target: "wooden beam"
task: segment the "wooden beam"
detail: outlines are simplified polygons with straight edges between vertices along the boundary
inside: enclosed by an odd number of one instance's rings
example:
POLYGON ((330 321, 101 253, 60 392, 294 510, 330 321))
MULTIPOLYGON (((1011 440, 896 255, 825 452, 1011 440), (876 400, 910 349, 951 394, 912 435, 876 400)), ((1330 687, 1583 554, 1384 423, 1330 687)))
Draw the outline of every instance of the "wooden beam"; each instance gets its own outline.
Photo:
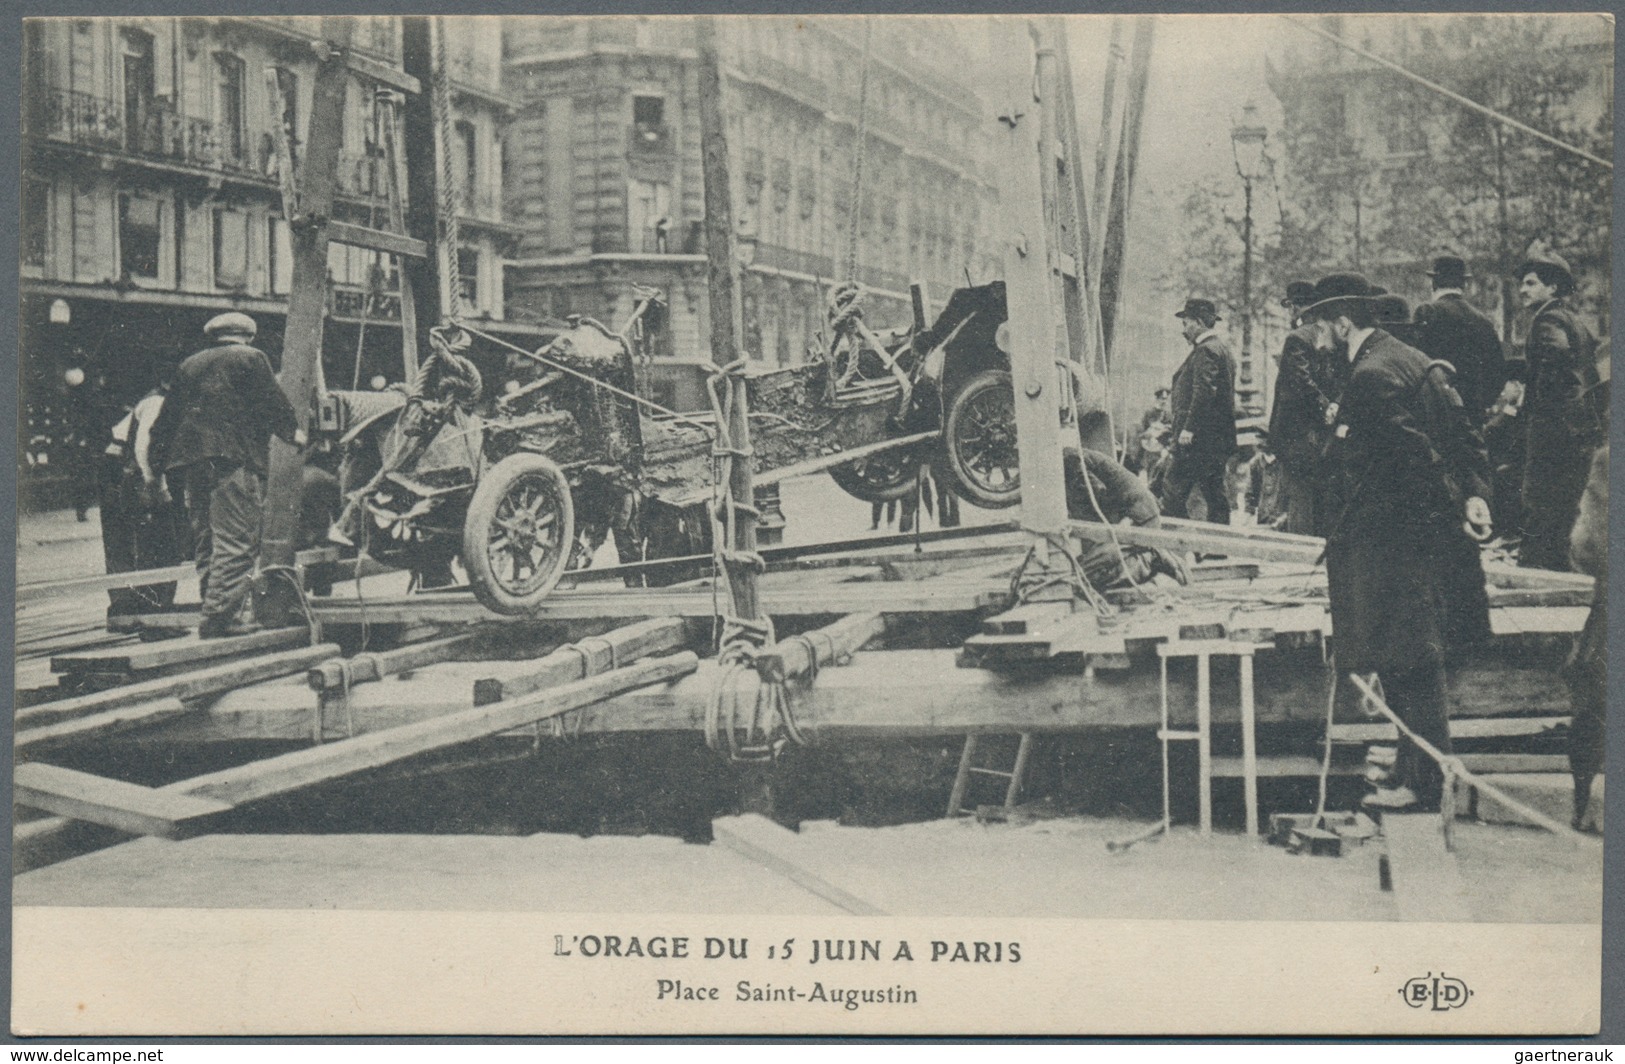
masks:
POLYGON ((798 851, 796 834, 756 813, 714 820, 712 826, 714 840, 731 851, 782 876, 847 913, 868 916, 884 916, 885 911, 841 888, 810 867, 810 855, 798 851))
MULTIPOLYGON (((1163 548, 1177 552, 1198 551, 1264 561, 1299 562, 1316 565, 1324 550, 1324 542, 1315 537, 1291 537, 1308 542, 1285 542, 1257 537, 1242 536, 1226 531, 1227 526, 1209 525, 1200 530, 1119 525, 1112 528, 1117 540, 1125 545, 1163 548)), ((1090 543, 1110 542, 1111 535, 1103 524, 1070 520, 1066 525, 1069 533, 1090 543)))
POLYGON ((1438 923, 1466 923, 1473 919, 1455 855, 1447 849, 1439 814, 1383 814, 1382 834, 1386 841, 1390 874, 1400 918, 1408 921, 1438 923))
POLYGON ((476 680, 473 689, 473 705, 480 706, 511 700, 611 670, 646 656, 680 649, 686 644, 687 624, 679 618, 660 618, 632 624, 595 637, 590 637, 557 649, 539 661, 514 664, 515 675, 486 677, 476 680))
MULTIPOLYGON (((1486 717, 1456 718, 1449 721, 1452 739, 1502 738, 1548 734, 1567 727, 1572 719, 1568 716, 1554 716, 1526 717, 1486 717)), ((1398 736, 1397 728, 1389 722, 1334 724, 1331 729, 1333 742, 1395 742, 1398 736)), ((1555 675, 1552 680, 1557 687, 1555 675)))
POLYGON ((309 640, 309 630, 304 627, 290 627, 219 639, 178 639, 90 653, 57 655, 51 659, 51 671, 58 674, 83 672, 128 673, 134 674, 294 647, 309 640))
POLYGON ((429 253, 429 245, 425 241, 406 235, 335 220, 327 220, 326 227, 329 241, 349 246, 371 250, 414 259, 425 259, 429 253))
POLYGON ((334 655, 324 659, 306 675, 311 688, 318 692, 339 687, 347 682, 351 685, 378 681, 387 676, 448 660, 492 640, 497 635, 490 627, 484 626, 473 631, 400 647, 393 650, 358 654, 345 658, 334 655))
MULTIPOLYGON (((949 576, 916 583, 884 582, 856 582, 805 590, 764 586, 761 596, 762 609, 771 616, 823 616, 875 611, 887 614, 968 612, 1003 605, 1009 599, 1009 580, 954 581, 949 576)), ((546 598, 526 620, 539 621, 579 619, 668 617, 707 618, 714 616, 714 598, 709 590, 620 589, 606 592, 561 592, 546 598)), ((340 599, 312 602, 313 612, 325 624, 377 624, 423 621, 452 624, 492 620, 492 614, 466 593, 369 598, 365 604, 340 599)))
POLYGON ((232 807, 220 801, 146 787, 42 763, 19 764, 14 771, 14 798, 19 804, 79 820, 92 822, 133 834, 177 838, 189 823, 226 812, 232 807))
POLYGON ((172 784, 166 790, 238 805, 311 786, 425 753, 520 727, 589 706, 641 687, 662 684, 694 672, 699 660, 689 651, 625 667, 594 677, 566 684, 531 697, 463 710, 454 714, 321 745, 172 784))
POLYGON ((346 50, 343 56, 344 62, 349 69, 362 77, 410 95, 422 93, 422 82, 417 78, 396 67, 353 50, 346 50))
POLYGON ((223 664, 178 675, 139 682, 103 691, 18 709, 13 721, 19 731, 170 698, 186 700, 204 697, 265 680, 296 673, 339 652, 338 644, 326 643, 244 661, 223 664))
POLYGON ((885 633, 885 621, 880 614, 871 612, 847 616, 832 624, 797 637, 777 642, 757 652, 753 660, 755 669, 763 680, 769 682, 783 682, 790 678, 806 675, 821 666, 830 664, 858 650, 871 639, 885 633))
MULTIPOLYGON (((196 567, 191 562, 157 569, 139 570, 58 580, 21 583, 15 588, 17 605, 43 600, 56 600, 63 596, 137 587, 196 578, 196 567)), ((336 547, 323 547, 298 552, 296 563, 307 567, 323 563, 339 562, 341 555, 336 547)))
POLYGON ((178 698, 170 697, 63 720, 51 724, 18 730, 13 736, 14 753, 19 756, 32 753, 41 748, 105 737, 114 733, 160 723, 193 711, 192 707, 178 698))

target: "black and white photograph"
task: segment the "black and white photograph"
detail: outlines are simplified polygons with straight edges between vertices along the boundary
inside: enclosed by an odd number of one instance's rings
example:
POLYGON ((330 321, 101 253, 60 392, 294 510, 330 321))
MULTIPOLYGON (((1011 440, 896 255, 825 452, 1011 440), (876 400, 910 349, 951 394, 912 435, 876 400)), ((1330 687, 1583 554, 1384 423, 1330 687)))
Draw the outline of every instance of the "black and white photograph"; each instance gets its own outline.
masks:
POLYGON ((455 14, 243 15, 29 16, 21 28, 11 1032, 14 1036, 537 1035, 972 1035, 1593 1036, 1602 1024, 1614 46, 1612 14, 455 14))

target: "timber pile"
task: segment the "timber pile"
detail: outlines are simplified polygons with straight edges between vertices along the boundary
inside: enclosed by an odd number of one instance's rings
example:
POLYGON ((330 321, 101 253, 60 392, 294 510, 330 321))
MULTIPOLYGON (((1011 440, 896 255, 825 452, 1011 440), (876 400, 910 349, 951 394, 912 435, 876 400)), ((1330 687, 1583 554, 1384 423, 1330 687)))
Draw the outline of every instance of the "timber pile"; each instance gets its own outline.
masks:
MULTIPOLYGON (((579 587, 559 592, 530 618, 496 620, 459 592, 382 599, 317 599, 315 613, 328 640, 310 647, 306 628, 286 629, 207 643, 184 637, 150 644, 93 630, 22 636, 63 682, 16 714, 16 802, 46 815, 18 827, 19 867, 135 834, 186 835, 218 826, 245 805, 495 735, 541 741, 541 725, 575 733, 702 731, 715 741, 737 722, 715 720, 716 693, 725 681, 747 702, 778 688, 812 741, 1078 730, 1156 724, 1158 644, 1183 640, 1233 641, 1269 650, 1259 658, 1258 719, 1267 723, 1323 721, 1327 677, 1320 658, 1330 630, 1316 541, 1274 533, 1169 522, 1165 529, 1117 529, 1122 541, 1226 554, 1199 567, 1194 582, 1113 595, 1117 608, 1104 618, 1066 603, 1011 604, 1009 577, 1023 553, 1006 526, 991 526, 977 545, 957 545, 963 530, 915 552, 885 537, 830 553, 776 549, 760 582, 761 601, 783 631, 807 631, 760 650, 741 679, 693 650, 710 645, 715 591, 706 583, 657 589, 579 587), (52 754, 83 743, 139 737, 145 742, 292 740, 304 748, 156 788, 51 765, 52 754), (394 646, 355 653, 362 623, 394 646), (861 649, 888 632, 920 649, 861 649), (926 633, 956 630, 974 632, 953 650, 926 633)), ((1491 595, 1502 654, 1454 678, 1452 710, 1470 768, 1496 772, 1548 770, 1566 717, 1566 698, 1552 673, 1552 644, 1581 627, 1590 584, 1584 577, 1493 571, 1491 595)), ((1391 741, 1391 726, 1356 721, 1333 728, 1339 767, 1358 772, 1360 748, 1391 741)), ((1318 750, 1262 763, 1260 775, 1292 775, 1318 769, 1318 750)), ((1175 705, 1190 705, 1193 676, 1175 672, 1170 681, 1175 705)), ((1235 706, 1218 696, 1213 707, 1220 726, 1235 721, 1235 706)), ((1099 537, 1101 526, 1079 525, 1078 533, 1099 537)))

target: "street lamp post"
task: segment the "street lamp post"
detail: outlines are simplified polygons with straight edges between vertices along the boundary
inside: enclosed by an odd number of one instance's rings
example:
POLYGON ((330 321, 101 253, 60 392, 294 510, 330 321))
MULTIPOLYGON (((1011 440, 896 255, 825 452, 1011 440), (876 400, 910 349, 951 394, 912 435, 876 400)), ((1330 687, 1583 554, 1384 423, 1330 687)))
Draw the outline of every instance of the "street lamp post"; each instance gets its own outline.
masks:
MULTIPOLYGON (((1242 384, 1251 385, 1252 349, 1252 329, 1251 298, 1253 244, 1252 233, 1252 202, 1254 181, 1264 176, 1264 149, 1268 131, 1259 123, 1256 105, 1250 101, 1244 106, 1241 118, 1232 130, 1232 142, 1237 172, 1243 181, 1245 198, 1243 228, 1244 251, 1242 281, 1242 384)), ((1267 405, 1267 367, 1263 374, 1262 398, 1267 405)))

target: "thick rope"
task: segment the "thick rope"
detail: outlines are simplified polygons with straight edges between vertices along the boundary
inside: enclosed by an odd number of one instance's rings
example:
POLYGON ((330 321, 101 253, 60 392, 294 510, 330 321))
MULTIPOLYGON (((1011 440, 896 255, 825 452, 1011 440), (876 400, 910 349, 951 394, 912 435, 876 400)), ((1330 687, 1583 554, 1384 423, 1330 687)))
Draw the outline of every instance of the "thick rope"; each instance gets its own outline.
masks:
POLYGON ((463 317, 463 289, 459 263, 460 241, 458 215, 461 205, 461 177, 451 152, 455 132, 452 117, 449 68, 446 49, 446 29, 444 19, 435 18, 435 69, 432 81, 432 103, 435 110, 441 144, 442 177, 441 192, 441 247, 446 249, 445 266, 451 302, 445 310, 445 317, 454 321, 463 317))
POLYGON ((868 100, 873 22, 872 18, 864 18, 865 30, 859 90, 858 111, 851 197, 851 223, 849 229, 845 269, 847 282, 855 286, 858 282, 857 273, 864 171, 867 145, 868 100))

